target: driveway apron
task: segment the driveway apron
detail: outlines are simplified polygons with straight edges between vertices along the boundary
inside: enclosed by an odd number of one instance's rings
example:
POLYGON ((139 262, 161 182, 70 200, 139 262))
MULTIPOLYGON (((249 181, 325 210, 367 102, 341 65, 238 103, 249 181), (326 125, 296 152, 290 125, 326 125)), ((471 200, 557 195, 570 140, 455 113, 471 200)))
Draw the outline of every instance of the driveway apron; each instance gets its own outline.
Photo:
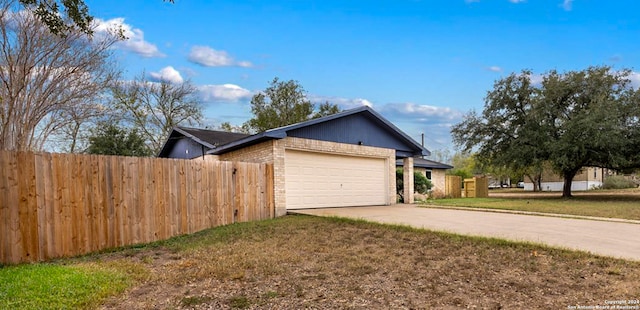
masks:
POLYGON ((358 219, 389 224, 398 224, 431 230, 449 232, 463 235, 492 237, 516 241, 525 241, 565 248, 585 251, 601 255, 640 261, 640 224, 569 218, 475 211, 428 208, 422 208, 411 205, 395 205, 391 206, 382 206, 312 209, 297 210, 293 213, 321 216, 332 216, 358 219))

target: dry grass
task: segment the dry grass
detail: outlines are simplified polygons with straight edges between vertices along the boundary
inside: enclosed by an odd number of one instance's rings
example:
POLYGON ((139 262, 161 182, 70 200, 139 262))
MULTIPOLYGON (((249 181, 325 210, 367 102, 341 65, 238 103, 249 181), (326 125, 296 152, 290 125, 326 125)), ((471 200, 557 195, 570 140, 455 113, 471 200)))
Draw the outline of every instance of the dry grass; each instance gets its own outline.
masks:
POLYGON ((537 193, 521 191, 517 192, 509 191, 490 191, 490 198, 475 198, 441 199, 430 202, 427 204, 462 207, 496 209, 573 215, 640 220, 640 189, 630 190, 604 190, 581 192, 573 192, 574 197, 570 199, 561 198, 561 193, 551 193, 547 192, 537 193))
POLYGON ((532 245, 513 243, 494 239, 472 238, 348 220, 302 216, 288 216, 273 220, 227 226, 172 240, 164 244, 94 256, 89 258, 103 263, 125 260, 143 264, 149 269, 151 277, 123 295, 112 298, 103 307, 111 309, 350 309, 421 309, 436 308, 453 309, 471 307, 486 309, 565 309, 570 305, 597 305, 607 300, 639 298, 640 292, 637 281, 640 277, 640 264, 532 245))

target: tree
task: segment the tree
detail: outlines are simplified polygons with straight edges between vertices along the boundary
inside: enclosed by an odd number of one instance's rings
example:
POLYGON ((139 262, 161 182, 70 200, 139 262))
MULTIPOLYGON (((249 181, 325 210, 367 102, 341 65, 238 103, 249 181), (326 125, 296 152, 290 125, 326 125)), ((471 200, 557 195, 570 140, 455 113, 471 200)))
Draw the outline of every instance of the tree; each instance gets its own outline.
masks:
POLYGON ((85 111, 94 110, 101 96, 118 76, 118 71, 113 61, 111 47, 118 39, 114 36, 98 40, 90 40, 85 34, 75 31, 69 31, 65 37, 53 36, 40 21, 28 12, 13 12, 13 1, 0 2, 0 68, 0 98, 3 102, 0 106, 0 149, 15 150, 42 150, 50 136, 60 131, 63 126, 69 124, 71 116, 76 117, 74 121, 81 121, 85 111))
POLYGON ((548 162, 554 170, 564 177, 563 197, 571 197, 571 184, 574 176, 583 166, 596 166, 610 168, 632 167, 640 165, 637 154, 631 154, 630 149, 638 149, 640 139, 638 97, 638 91, 632 88, 629 79, 631 72, 627 70, 614 72, 608 67, 591 67, 585 70, 562 73, 553 70, 544 75, 541 85, 533 85, 529 71, 511 75, 496 82, 493 90, 488 92, 482 117, 471 111, 463 121, 452 128, 453 141, 467 151, 476 148, 479 161, 509 168, 528 174, 532 172, 539 177, 544 163, 548 162))
POLYGON ((446 149, 438 149, 431 151, 431 155, 429 157, 431 160, 442 163, 451 163, 452 157, 451 152, 450 150, 445 148, 446 149))
POLYGON ((91 154, 110 155, 133 156, 143 157, 152 155, 152 151, 146 146, 144 137, 138 133, 137 129, 126 129, 112 123, 101 123, 93 129, 89 141, 89 146, 87 149, 87 153, 91 154))
POLYGON ((122 83, 113 88, 113 106, 122 113, 123 121, 131 127, 137 129, 144 138, 149 147, 156 153, 160 150, 173 127, 184 124, 194 125, 199 124, 202 119, 202 107, 196 95, 197 89, 188 81, 181 83, 173 84, 167 81, 155 82, 147 81, 143 72, 136 80, 122 83))
POLYGON ((327 100, 325 103, 321 104, 318 108, 317 112, 313 114, 312 118, 318 118, 335 114, 339 113, 340 111, 339 107, 337 105, 329 103, 327 100))
POLYGON ((449 173, 447 174, 460 176, 463 179, 470 178, 477 174, 481 174, 483 170, 481 170, 475 154, 472 154, 465 152, 453 154, 451 161, 454 168, 447 172, 449 173))
MULTIPOLYGON (((18 0, 22 5, 33 13, 49 30, 52 34, 64 36, 71 32, 79 31, 88 35, 92 35, 92 24, 93 18, 89 13, 89 9, 83 0, 18 0)), ((172 3, 175 0, 164 0, 172 3)))
POLYGON ((251 107, 254 117, 245 123, 245 126, 256 132, 262 132, 270 129, 284 126, 340 112, 338 107, 327 102, 321 105, 318 110, 314 113, 315 106, 306 97, 304 89, 297 81, 291 80, 285 82, 281 81, 276 77, 270 82, 270 86, 264 91, 253 96, 251 102, 251 107))
POLYGON ((250 133, 250 129, 248 128, 246 124, 244 124, 241 126, 233 125, 229 122, 224 122, 217 128, 222 131, 240 133, 248 134, 250 133))
POLYGON ((47 149, 52 149, 55 151, 70 153, 80 153, 85 151, 88 145, 88 139, 90 135, 90 129, 96 126, 96 123, 102 120, 108 119, 112 117, 112 112, 106 104, 86 102, 86 103, 73 106, 63 111, 59 116, 62 121, 62 126, 48 138, 47 149))

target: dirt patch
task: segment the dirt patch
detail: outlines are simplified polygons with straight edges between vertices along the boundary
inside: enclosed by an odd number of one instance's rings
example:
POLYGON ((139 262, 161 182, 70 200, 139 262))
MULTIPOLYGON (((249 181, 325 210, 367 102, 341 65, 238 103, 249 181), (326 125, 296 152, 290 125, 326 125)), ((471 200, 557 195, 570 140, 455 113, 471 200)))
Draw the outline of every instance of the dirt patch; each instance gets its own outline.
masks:
POLYGON ((113 253, 95 258, 99 260, 134 260, 145 265, 152 275, 148 280, 129 290, 125 295, 112 298, 103 305, 105 309, 402 309, 454 309, 463 308, 496 309, 565 309, 571 305, 602 305, 606 300, 639 299, 640 291, 636 280, 640 278, 640 264, 579 253, 477 238, 470 238, 360 222, 303 216, 288 216, 277 220, 227 226, 185 238, 161 247, 140 250, 135 253, 113 253))

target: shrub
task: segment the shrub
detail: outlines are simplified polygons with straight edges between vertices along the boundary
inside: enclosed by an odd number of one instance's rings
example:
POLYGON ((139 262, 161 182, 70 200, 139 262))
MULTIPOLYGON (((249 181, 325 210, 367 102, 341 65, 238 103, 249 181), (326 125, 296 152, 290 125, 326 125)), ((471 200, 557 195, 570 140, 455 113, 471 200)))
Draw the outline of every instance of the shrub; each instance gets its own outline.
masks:
MULTIPOLYGON (((414 191, 423 194, 427 194, 428 190, 432 188, 432 184, 430 180, 426 178, 426 176, 421 173, 416 171, 414 174, 414 191)), ((396 186, 397 194, 403 199, 402 195, 403 195, 403 168, 396 168, 396 186)))
POLYGON ((604 189, 617 189, 634 188, 638 186, 636 183, 631 180, 626 178, 623 176, 610 176, 605 178, 604 183, 602 187, 604 189))
POLYGON ((426 178, 426 176, 419 172, 414 172, 414 190, 419 193, 421 194, 425 194, 429 191, 428 190, 432 188, 432 184, 429 179, 426 178))

